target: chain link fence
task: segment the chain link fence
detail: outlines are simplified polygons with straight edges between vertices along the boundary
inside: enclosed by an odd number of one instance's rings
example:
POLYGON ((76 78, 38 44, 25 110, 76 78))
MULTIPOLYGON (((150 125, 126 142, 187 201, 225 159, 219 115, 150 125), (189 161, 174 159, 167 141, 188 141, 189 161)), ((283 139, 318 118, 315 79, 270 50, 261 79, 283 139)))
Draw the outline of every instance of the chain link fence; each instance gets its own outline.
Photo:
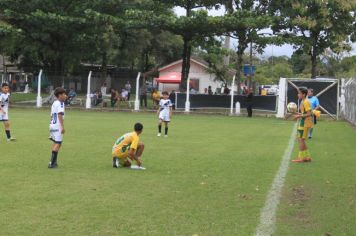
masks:
POLYGON ((344 80, 343 83, 342 89, 341 104, 342 114, 344 118, 354 125, 356 125, 356 79, 352 79, 348 80, 344 80))

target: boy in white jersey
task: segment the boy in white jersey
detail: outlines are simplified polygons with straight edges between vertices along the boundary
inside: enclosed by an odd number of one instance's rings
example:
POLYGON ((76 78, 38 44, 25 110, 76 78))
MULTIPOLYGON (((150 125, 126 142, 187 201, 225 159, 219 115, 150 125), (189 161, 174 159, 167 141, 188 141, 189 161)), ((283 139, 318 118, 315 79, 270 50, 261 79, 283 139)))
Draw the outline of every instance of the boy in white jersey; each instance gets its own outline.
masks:
POLYGON ((16 139, 11 136, 9 119, 8 112, 9 103, 10 91, 9 85, 7 83, 3 83, 2 86, 0 94, 0 122, 3 122, 4 124, 6 134, 8 142, 9 141, 15 141, 16 139))
POLYGON ((168 137, 168 124, 172 115, 172 103, 170 99, 169 100, 169 95, 166 91, 162 93, 162 98, 159 103, 159 108, 157 112, 158 115, 159 113, 159 118, 158 133, 157 137, 161 136, 162 123, 166 124, 165 125, 165 137, 168 137))
POLYGON ((61 146, 63 140, 63 136, 65 132, 64 125, 64 119, 65 107, 64 102, 66 101, 67 97, 66 93, 64 89, 59 87, 55 89, 54 94, 57 99, 52 105, 51 110, 51 119, 49 128, 50 130, 50 140, 52 140, 53 141, 51 158, 48 168, 56 168, 58 167, 57 160, 58 153, 61 146))

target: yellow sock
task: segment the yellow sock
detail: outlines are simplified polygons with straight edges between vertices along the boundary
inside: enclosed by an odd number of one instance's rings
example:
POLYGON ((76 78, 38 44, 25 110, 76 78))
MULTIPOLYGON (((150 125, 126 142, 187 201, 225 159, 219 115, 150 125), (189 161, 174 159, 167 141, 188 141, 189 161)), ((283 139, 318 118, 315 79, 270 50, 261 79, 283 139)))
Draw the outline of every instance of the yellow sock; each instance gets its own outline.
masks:
POLYGON ((304 155, 304 152, 303 151, 299 151, 298 155, 298 159, 303 159, 304 155))

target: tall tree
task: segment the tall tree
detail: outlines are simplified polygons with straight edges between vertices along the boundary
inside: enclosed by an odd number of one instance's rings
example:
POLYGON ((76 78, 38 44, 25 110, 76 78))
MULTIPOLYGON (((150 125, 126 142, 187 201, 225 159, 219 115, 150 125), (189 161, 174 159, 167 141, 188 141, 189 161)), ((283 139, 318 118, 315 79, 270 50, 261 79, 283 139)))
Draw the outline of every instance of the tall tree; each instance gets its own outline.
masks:
MULTIPOLYGON (((46 71, 57 75, 64 75, 71 66, 70 65, 78 61, 83 52, 84 40, 81 33, 86 27, 86 21, 83 7, 87 1, 81 0, 66 2, 48 1, 50 0, 38 1, 18 1, 0 0, 0 19, 10 25, 16 30, 12 33, 7 35, 5 52, 14 60, 20 59, 45 68, 46 71)), ((54 85, 59 85, 61 80, 58 79, 54 85)))
POLYGON ((241 84, 243 60, 243 56, 246 49, 250 46, 252 51, 252 43, 255 49, 260 52, 265 48, 267 44, 272 42, 271 37, 267 37, 263 34, 258 33, 260 30, 268 28, 272 24, 271 17, 267 15, 268 5, 268 1, 240 0, 226 0, 225 3, 229 8, 229 13, 225 17, 225 23, 227 31, 229 36, 237 40, 237 47, 236 52, 237 56, 236 73, 238 93, 241 93, 241 84))
POLYGON ((301 50, 310 55, 311 65, 311 77, 316 79, 317 73, 317 69, 318 57, 328 48, 337 53, 341 51, 351 49, 349 42, 356 40, 356 22, 355 18, 356 10, 356 1, 336 0, 272 0, 270 12, 278 16, 278 21, 273 25, 273 30, 285 36, 286 42, 293 44, 297 50, 301 50))
POLYGON ((216 33, 217 28, 213 28, 208 24, 214 21, 213 17, 209 17, 206 11, 200 10, 201 8, 208 9, 215 8, 219 8, 222 1, 210 0, 167 0, 165 1, 161 1, 173 6, 182 7, 185 11, 185 16, 180 16, 176 23, 176 25, 171 29, 174 33, 182 36, 183 40, 182 65, 182 78, 181 89, 183 89, 186 84, 185 82, 188 78, 190 69, 190 61, 192 49, 192 45, 193 41, 201 39, 206 36, 210 36, 216 33), (197 12, 193 10, 198 9, 197 12))

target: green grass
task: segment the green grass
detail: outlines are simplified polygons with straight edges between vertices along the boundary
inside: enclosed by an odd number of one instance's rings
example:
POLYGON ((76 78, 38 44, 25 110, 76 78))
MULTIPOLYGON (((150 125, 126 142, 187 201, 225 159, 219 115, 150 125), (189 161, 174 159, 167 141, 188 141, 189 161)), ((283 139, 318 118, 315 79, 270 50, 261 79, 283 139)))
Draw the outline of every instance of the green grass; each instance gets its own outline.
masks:
MULTIPOLYGON (((47 170, 51 144, 48 139, 49 110, 12 109, 10 113, 14 136, 19 140, 15 143, 4 142, 4 136, 0 136, 0 235, 212 235, 253 235, 259 220, 259 214, 287 144, 293 126, 293 122, 261 118, 252 119, 220 116, 175 115, 170 125, 169 138, 156 137, 157 118, 154 114, 116 113, 67 111, 65 120, 66 132, 63 147, 59 154, 59 169, 47 170), (135 121, 144 123, 144 132, 140 139, 146 144, 143 158, 146 171, 134 171, 111 168, 111 146, 121 134, 130 131, 135 121)), ((280 210, 278 214, 277 231, 279 235, 293 235, 296 231, 307 234, 309 225, 294 228, 294 218, 299 216, 297 210, 290 210, 290 193, 297 185, 314 191, 304 204, 296 204, 311 220, 318 219, 311 235, 319 235, 323 232, 329 232, 333 235, 340 235, 346 227, 352 232, 356 230, 352 220, 354 206, 355 186, 354 178, 355 168, 352 150, 356 134, 344 122, 320 123, 310 148, 316 160, 309 165, 292 165, 288 175, 280 210), (331 137, 342 137, 335 147, 327 146, 331 137), (326 202, 322 202, 319 194, 324 192, 326 202), (341 220, 345 227, 335 227, 341 220), (325 210, 334 213, 324 215, 325 210), (346 198, 350 204, 346 206, 346 198), (326 228, 331 221, 330 228, 326 228)))
MULTIPOLYGON (((10 98, 11 102, 16 103, 16 102, 27 101, 31 101, 36 100, 37 96, 37 93, 11 93, 11 97, 10 98)), ((48 94, 42 94, 42 97, 44 97, 48 96, 48 94)))
MULTIPOLYGON (((300 235, 355 235, 356 229, 356 153, 356 130, 348 124, 344 122, 321 122, 315 127, 314 139, 307 142, 313 158, 313 162, 306 165, 292 165, 288 174, 287 180, 278 214, 277 235, 291 235, 296 231, 300 235)), ((294 155, 297 155, 296 146, 294 155)))

